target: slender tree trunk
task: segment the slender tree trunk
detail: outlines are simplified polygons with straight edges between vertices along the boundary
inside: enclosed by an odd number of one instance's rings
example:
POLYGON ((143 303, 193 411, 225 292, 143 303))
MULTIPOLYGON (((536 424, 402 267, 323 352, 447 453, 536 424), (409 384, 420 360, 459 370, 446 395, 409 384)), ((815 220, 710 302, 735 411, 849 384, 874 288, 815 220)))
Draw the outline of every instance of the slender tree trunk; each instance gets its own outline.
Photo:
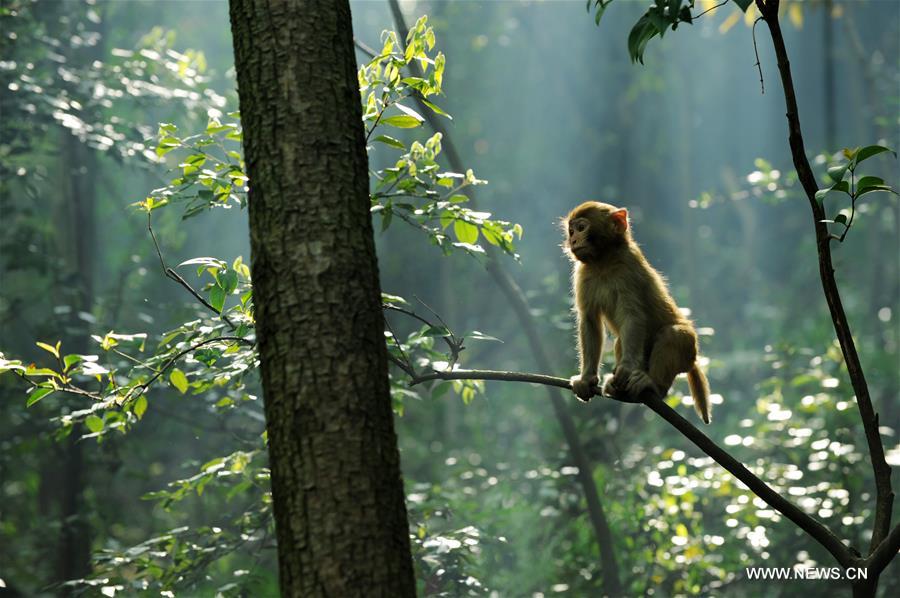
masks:
MULTIPOLYGON (((67 130, 61 129, 63 152, 63 171, 69 184, 62 209, 60 230, 65 231, 61 253, 67 260, 67 270, 72 276, 60 284, 72 294, 63 300, 71 305, 68 327, 69 333, 61 340, 69 353, 88 353, 89 326, 78 314, 91 312, 94 300, 94 252, 96 241, 96 187, 94 183, 97 167, 96 155, 67 130)), ((60 444, 54 459, 59 463, 58 480, 52 483, 59 484, 58 493, 61 527, 58 549, 56 579, 60 582, 83 577, 90 572, 91 543, 92 531, 85 514, 83 492, 87 484, 86 458, 78 433, 73 433, 60 444)), ((72 595, 72 589, 66 586, 60 589, 60 595, 72 595)))
POLYGON ((251 184, 249 209, 254 297, 265 404, 282 596, 414 596, 415 590, 397 442, 390 402, 376 255, 369 209, 367 164, 354 57, 350 8, 347 0, 313 3, 296 0, 232 0, 230 8, 246 157, 251 184))

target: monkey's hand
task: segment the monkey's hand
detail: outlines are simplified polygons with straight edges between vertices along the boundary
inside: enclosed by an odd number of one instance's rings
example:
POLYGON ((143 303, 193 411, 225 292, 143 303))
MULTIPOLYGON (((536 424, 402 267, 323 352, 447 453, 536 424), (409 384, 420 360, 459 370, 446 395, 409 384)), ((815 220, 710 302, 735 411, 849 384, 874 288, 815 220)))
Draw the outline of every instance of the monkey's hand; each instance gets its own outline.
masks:
POLYGON ((573 390, 577 398, 584 402, 588 402, 596 393, 598 388, 599 377, 595 374, 583 378, 582 376, 573 376, 570 380, 573 390))
POLYGON ((604 381, 602 394, 611 397, 618 397, 624 395, 625 391, 625 387, 622 383, 623 381, 617 378, 615 374, 607 374, 604 381))

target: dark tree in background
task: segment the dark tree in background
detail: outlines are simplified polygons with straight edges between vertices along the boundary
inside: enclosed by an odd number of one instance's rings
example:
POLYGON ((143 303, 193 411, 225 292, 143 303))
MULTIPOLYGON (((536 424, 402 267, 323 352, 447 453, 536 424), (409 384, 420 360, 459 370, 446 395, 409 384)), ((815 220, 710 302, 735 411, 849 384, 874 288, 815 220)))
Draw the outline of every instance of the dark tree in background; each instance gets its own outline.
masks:
POLYGON ((391 409, 377 267, 368 196, 368 173, 348 1, 307 3, 296 0, 271 3, 260 0, 232 0, 230 8, 248 173, 253 182, 250 197, 252 269, 278 545, 280 582, 283 596, 414 596, 414 582, 398 450, 391 409))

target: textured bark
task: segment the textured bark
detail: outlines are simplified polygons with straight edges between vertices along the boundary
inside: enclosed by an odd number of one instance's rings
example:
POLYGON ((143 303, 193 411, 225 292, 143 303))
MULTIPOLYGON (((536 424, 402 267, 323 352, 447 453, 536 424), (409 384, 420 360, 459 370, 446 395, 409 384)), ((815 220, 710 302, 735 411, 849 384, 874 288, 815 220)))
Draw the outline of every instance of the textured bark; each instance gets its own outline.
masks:
POLYGON ((399 457, 390 401, 376 256, 369 210, 367 162, 353 48, 350 10, 347 0, 325 2, 232 0, 230 9, 246 157, 251 184, 249 204, 253 282, 277 532, 281 591, 283 596, 413 596, 415 591, 399 457))

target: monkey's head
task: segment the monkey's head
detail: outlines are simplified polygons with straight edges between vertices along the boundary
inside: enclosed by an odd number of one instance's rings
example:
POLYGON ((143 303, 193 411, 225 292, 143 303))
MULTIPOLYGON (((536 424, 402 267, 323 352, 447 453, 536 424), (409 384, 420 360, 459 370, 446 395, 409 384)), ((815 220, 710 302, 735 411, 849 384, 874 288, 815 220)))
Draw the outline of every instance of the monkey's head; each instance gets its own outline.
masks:
POLYGON ((563 246, 565 252, 573 259, 586 264, 602 260, 606 252, 627 242, 630 235, 627 210, 596 201, 590 201, 582 204, 571 211, 562 222, 565 239, 563 246))

